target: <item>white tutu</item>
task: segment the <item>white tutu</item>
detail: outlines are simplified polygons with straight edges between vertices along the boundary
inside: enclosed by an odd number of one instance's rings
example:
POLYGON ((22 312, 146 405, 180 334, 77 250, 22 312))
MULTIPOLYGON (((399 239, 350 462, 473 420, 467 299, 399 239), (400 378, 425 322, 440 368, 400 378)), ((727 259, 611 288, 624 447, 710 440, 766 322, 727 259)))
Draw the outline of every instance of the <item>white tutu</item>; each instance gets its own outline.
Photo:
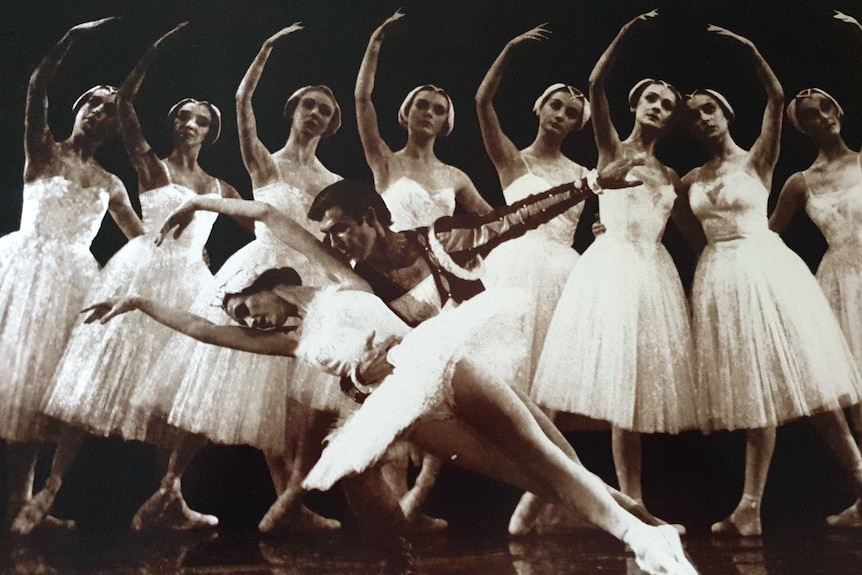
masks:
POLYGON ((101 188, 82 188, 60 176, 25 184, 21 229, 0 239, 0 357, 4 366, 0 371, 0 437, 8 440, 23 441, 45 439, 44 419, 38 416, 50 391, 53 376, 84 303, 86 294, 98 273, 98 264, 88 249, 98 230, 108 206, 109 192, 101 188))
POLYGON ((300 350, 303 355, 324 365, 336 363, 348 364, 359 356, 372 332, 376 343, 391 335, 405 334, 400 344, 389 351, 388 359, 395 369, 368 398, 359 410, 330 435, 322 456, 303 482, 304 488, 325 490, 343 476, 363 470, 381 457, 392 442, 404 435, 415 422, 426 417, 454 417, 451 380, 457 364, 466 360, 489 376, 507 382, 525 375, 528 344, 522 333, 523 295, 514 291, 502 299, 481 294, 456 307, 446 307, 439 315, 424 322, 411 331, 376 296, 363 292, 325 290, 317 297, 304 320, 300 350))
POLYGON ((392 214, 392 225, 390 226, 393 231, 402 231, 431 225, 437 218, 454 214, 456 201, 454 188, 445 188, 428 190, 415 181, 407 177, 401 177, 380 194, 392 214))
MULTIPOLYGON (((578 259, 578 254, 572 247, 574 234, 583 206, 582 202, 537 229, 528 232, 523 236, 503 243, 492 251, 484 260, 480 273, 483 284, 492 292, 498 288, 523 290, 527 297, 527 308, 525 312, 525 335, 532 341, 526 392, 532 396, 532 382, 545 341, 548 327, 559 299, 570 273, 578 259)), ((505 200, 510 204, 553 187, 544 179, 528 172, 510 184, 504 191, 505 200)))
POLYGON ((600 197, 600 209, 607 232, 599 236, 580 258, 569 278, 552 319, 534 382, 534 395, 537 403, 554 410, 582 414, 632 431, 674 433, 697 426, 696 403, 691 364, 691 335, 683 289, 675 265, 659 240, 675 195, 671 186, 641 187, 605 191, 600 197))
MULTIPOLYGON (((52 393, 45 407, 47 415, 100 435, 119 434, 128 439, 146 440, 150 414, 133 410, 130 399, 140 385, 167 386, 159 392, 171 393, 171 387, 163 381, 155 381, 148 377, 164 348, 170 343, 175 332, 141 313, 127 313, 103 325, 98 323, 77 325, 57 372, 52 393)), ((158 229, 168 214, 195 192, 182 186, 171 184, 140 195, 148 232, 131 240, 107 264, 86 300, 88 304, 115 297, 136 295, 155 300, 177 309, 188 309, 199 292, 212 290, 213 279, 202 258, 203 248, 216 217, 215 213, 198 213, 178 241, 170 238, 159 248, 153 243, 158 229)))
POLYGON ((747 429, 774 426, 798 417, 857 403, 862 399, 862 382, 839 326, 821 290, 807 266, 767 227, 766 208, 768 193, 759 179, 742 172, 727 174, 708 189, 698 183, 691 188, 690 201, 710 240, 697 265, 692 295, 693 323, 697 354, 697 384, 703 412, 701 416, 704 429, 747 429))

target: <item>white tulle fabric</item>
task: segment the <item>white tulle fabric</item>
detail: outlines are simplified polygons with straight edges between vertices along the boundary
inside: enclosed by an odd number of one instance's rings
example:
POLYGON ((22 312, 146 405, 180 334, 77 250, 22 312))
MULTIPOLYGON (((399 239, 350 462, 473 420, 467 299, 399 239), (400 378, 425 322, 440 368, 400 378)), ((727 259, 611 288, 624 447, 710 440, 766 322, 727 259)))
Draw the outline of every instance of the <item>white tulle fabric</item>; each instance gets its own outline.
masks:
POLYGON ((671 185, 644 185, 631 188, 604 191, 599 197, 601 219, 606 229, 582 255, 569 277, 549 327, 534 383, 534 395, 537 403, 555 410, 583 414, 632 431, 674 433, 697 426, 695 393, 693 381, 691 332, 683 289, 675 265, 660 241, 676 195, 671 185))
MULTIPOLYGON (((52 392, 44 411, 50 416, 100 435, 118 434, 127 439, 146 440, 150 414, 132 409, 131 397, 143 385, 158 386, 154 393, 173 393, 169 383, 149 377, 161 353, 175 333, 141 313, 128 313, 103 325, 78 323, 57 372, 52 392)), ((176 309, 188 309, 196 295, 203 290, 212 290, 213 278, 203 260, 203 249, 216 217, 214 213, 198 213, 179 239, 168 238, 159 248, 154 243, 163 222, 172 211, 196 193, 192 190, 175 183, 140 194, 146 233, 130 241, 114 255, 103 270, 87 297, 88 304, 127 295, 137 295, 158 301, 176 309)))
POLYGON ((325 365, 335 359, 342 364, 355 362, 372 334, 375 343, 391 335, 403 336, 401 343, 389 351, 388 360, 396 368, 368 398, 359 410, 331 434, 321 457, 303 482, 304 488, 326 490, 339 479, 351 473, 360 472, 380 458, 393 441, 409 432, 411 425, 424 418, 452 418, 455 412, 451 381, 459 362, 468 362, 489 377, 505 382, 524 373, 528 343, 521 333, 523 295, 517 291, 498 299, 485 292, 456 307, 447 305, 439 314, 411 330, 376 296, 363 292, 329 289, 321 292, 314 300, 303 321, 299 353, 309 360, 325 365))
POLYGON ((816 277, 838 319, 839 323, 859 367, 862 368, 862 168, 860 168, 859 183, 851 187, 826 193, 815 193, 809 188, 805 210, 825 236, 829 246, 818 267, 816 277))
POLYGON ((455 209, 455 188, 445 188, 429 190, 410 178, 401 177, 380 194, 390 211, 392 216, 391 230, 400 231, 431 225, 436 219, 453 214, 455 209))
MULTIPOLYGON (((143 406, 149 405, 168 415, 168 423, 187 431, 202 434, 217 443, 250 445, 269 453, 283 453, 285 446, 285 429, 295 427, 293 420, 300 416, 288 401, 289 397, 316 409, 340 410, 351 402, 340 391, 337 379, 304 362, 285 357, 262 355, 209 345, 201 346, 191 339, 177 333, 152 378, 172 383, 176 391, 172 394, 154 394, 152 386, 143 389, 132 401, 143 406)), ((214 284, 217 288, 201 294, 194 303, 193 311, 220 325, 229 325, 233 323, 220 306, 224 291, 238 291, 247 286, 256 275, 268 268, 293 267, 300 274, 304 285, 322 286, 328 283, 321 269, 302 254, 277 239, 265 225, 258 223, 255 227, 256 239, 239 250, 226 261, 216 275, 214 284)), ((254 190, 254 199, 271 204, 300 223, 308 222, 305 214, 314 196, 285 183, 279 183, 254 190)), ((310 222, 306 228, 314 234, 310 222)))
POLYGON ((862 397, 862 384, 847 344, 827 300, 807 266, 767 226, 768 191, 757 177, 737 170, 707 185, 696 183, 690 189, 691 207, 702 223, 709 242, 701 256, 695 274, 692 299, 697 365, 697 381, 703 429, 747 429, 778 425, 794 418, 858 403, 862 397))
MULTIPOLYGON (((98 264, 89 249, 108 207, 109 191, 103 187, 83 187, 60 176, 25 184, 23 192, 23 203, 20 229, 0 239, 0 360, 0 437, 7 440, 25 441, 43 439, 44 427, 38 415, 51 388, 52 377, 85 301, 85 296, 98 273, 98 264)), ((119 180, 113 179, 112 185, 123 187, 119 180)))
MULTIPOLYGON (((534 230, 528 231, 524 236, 505 242, 493 250, 484 260, 480 273, 482 281, 488 290, 515 288, 522 290, 528 296, 525 323, 526 335, 531 340, 530 368, 525 390, 533 397, 532 382, 545 341, 548 327, 569 275, 578 259, 578 254, 572 247, 575 231, 584 205, 580 203, 534 230)), ((503 192, 507 205, 552 188, 545 179, 528 172, 511 183, 503 192)))

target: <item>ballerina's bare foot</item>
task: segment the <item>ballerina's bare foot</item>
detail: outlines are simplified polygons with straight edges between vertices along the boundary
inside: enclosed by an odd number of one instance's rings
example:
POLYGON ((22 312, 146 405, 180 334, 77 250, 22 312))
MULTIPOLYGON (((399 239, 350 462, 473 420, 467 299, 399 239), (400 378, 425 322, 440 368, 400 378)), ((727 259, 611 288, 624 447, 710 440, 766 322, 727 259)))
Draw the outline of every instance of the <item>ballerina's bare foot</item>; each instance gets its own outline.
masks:
POLYGON ((719 522, 712 524, 711 528, 711 532, 718 535, 741 536, 745 537, 760 536, 762 531, 759 507, 753 506, 739 506, 729 517, 719 522))
POLYGON ((46 483, 45 487, 35 496, 22 507, 12 523, 11 530, 14 534, 22 536, 28 535, 45 520, 50 510, 53 506, 57 493, 61 485, 62 481, 54 477, 50 477, 46 483))
POLYGON ((862 501, 857 500, 853 505, 836 515, 829 516, 826 521, 829 526, 836 527, 858 528, 862 527, 862 501))
POLYGON ((413 533, 417 534, 428 533, 433 533, 442 531, 448 528, 448 522, 443 519, 431 517, 425 514, 419 513, 414 518, 409 521, 409 530, 413 533))
POLYGON ((545 502, 535 495, 529 492, 525 492, 520 499, 509 521, 508 528, 508 533, 513 536, 524 536, 530 533, 533 529, 537 519, 540 515, 545 507, 545 502))
POLYGON ((671 525, 651 526, 639 522, 629 530, 624 537, 624 541, 634 553, 637 566, 642 570, 651 575, 697 575, 697 571, 689 561, 683 549, 680 538, 676 530, 671 525))

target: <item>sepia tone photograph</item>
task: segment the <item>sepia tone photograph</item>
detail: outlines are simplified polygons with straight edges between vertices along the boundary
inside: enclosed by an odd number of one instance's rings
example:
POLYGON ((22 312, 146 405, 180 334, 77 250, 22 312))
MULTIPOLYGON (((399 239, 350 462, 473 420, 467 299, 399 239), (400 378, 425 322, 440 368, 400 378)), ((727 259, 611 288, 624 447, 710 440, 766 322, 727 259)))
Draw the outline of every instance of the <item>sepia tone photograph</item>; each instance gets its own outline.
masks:
POLYGON ((0 573, 556 575, 565 573, 758 575, 862 572, 862 157, 862 5, 854 1, 629 0, 10 0, 3 11, 0 164, 0 514, 0 573))

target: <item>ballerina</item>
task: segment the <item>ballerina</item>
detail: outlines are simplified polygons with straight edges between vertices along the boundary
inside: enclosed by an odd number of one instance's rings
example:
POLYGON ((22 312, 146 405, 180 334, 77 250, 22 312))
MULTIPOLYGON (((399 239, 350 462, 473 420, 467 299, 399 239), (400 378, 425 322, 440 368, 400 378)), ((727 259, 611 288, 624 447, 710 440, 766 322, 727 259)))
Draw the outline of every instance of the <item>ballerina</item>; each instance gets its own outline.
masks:
MULTIPOLYGON (((314 459, 314 450, 325 434, 330 420, 313 415, 319 410, 341 413, 350 403, 340 392, 332 377, 303 362, 199 344, 193 340, 177 335, 155 377, 177 380, 178 391, 168 408, 170 424, 222 444, 247 444, 264 452, 277 495, 287 490, 296 491, 314 459), (297 441, 305 445, 299 449, 287 449, 297 441)), ((252 99, 272 50, 304 27, 296 22, 266 39, 237 88, 236 103, 240 148, 252 185, 254 198, 274 205, 298 222, 308 222, 305 215, 317 191, 341 179, 322 164, 315 154, 320 141, 334 135, 341 126, 341 110, 330 88, 318 84, 297 89, 286 101, 283 114, 290 127, 286 143, 272 154, 259 139, 252 99)), ((231 321, 220 308, 212 305, 219 293, 247 280, 249 273, 262 268, 291 266, 299 271, 307 284, 322 287, 330 282, 307 257, 277 242, 264 224, 255 224, 256 239, 230 257, 215 276, 218 289, 200 293, 192 310, 219 324, 231 321)), ((324 518, 297 503, 296 509, 268 512, 258 525, 262 532, 281 530, 337 529, 341 525, 335 520, 324 518)), ((148 396, 139 398, 142 403, 164 402, 152 387, 141 390, 148 396)))
POLYGON ((683 289, 677 270, 661 240, 669 215, 679 224, 685 225, 675 190, 679 180, 674 171, 660 163, 654 154, 655 145, 666 132, 681 101, 678 92, 663 80, 643 79, 630 90, 627 101, 635 117, 634 129, 623 141, 612 124, 604 85, 630 31, 656 16, 656 11, 641 15, 626 24, 599 59, 590 76, 590 96, 594 134, 599 153, 599 168, 617 158, 643 156, 646 164, 634 171, 644 182, 644 186, 600 193, 599 209, 605 230, 579 259, 566 284, 550 324, 534 382, 536 402, 549 409, 582 414, 611 422, 613 458, 622 492, 642 503, 640 433, 675 433, 698 426, 691 362, 691 334, 683 289))
MULTIPOLYGON (((50 388, 52 375, 64 351, 82 303, 98 273, 98 264, 89 249, 107 210, 129 240, 144 231, 121 180, 103 169, 93 156, 100 146, 115 137, 117 129, 117 90, 113 86, 97 85, 80 96, 71 107, 76 118, 69 138, 56 142, 48 124, 48 86, 72 45, 92 35, 114 17, 80 24, 69 30, 32 73, 28 86, 25 122, 24 200, 20 230, 0 238, 0 314, 4 319, 0 333, 0 353, 4 366, 0 381, 0 435, 8 444, 8 518, 13 519, 32 496, 34 467, 40 442, 57 440, 56 430, 47 426, 39 415, 50 388)), ((59 526, 52 517, 48 523, 59 526)))
POLYGON ((712 532, 750 536, 762 533, 760 504, 775 443, 777 425, 807 415, 852 475, 857 494, 862 494, 862 459, 839 408, 859 403, 862 398, 862 382, 837 321, 825 297, 807 266, 768 228, 766 211, 773 170, 778 158, 784 93, 771 68, 751 41, 721 27, 710 25, 708 31, 746 47, 768 97, 760 134, 749 151, 737 146, 727 128, 735 113, 727 99, 715 90, 697 90, 686 99, 693 133, 706 147, 711 160, 683 177, 692 210, 702 224, 708 243, 698 259, 692 292, 692 308, 700 417, 704 431, 746 429, 745 482, 742 497, 730 517, 712 525, 712 532))
MULTIPOLYGON (((825 91, 816 87, 800 91, 787 106, 787 118, 794 127, 814 141, 818 148, 818 156, 808 169, 791 175, 782 188, 776 208, 769 220, 769 228, 777 233, 782 232, 798 212, 804 209, 826 237, 828 248, 817 269, 816 277, 838 319, 857 364, 857 368, 862 367, 862 264, 862 244, 859 232, 862 221, 862 156, 848 147, 841 134, 844 112, 837 100, 825 91)), ((834 526, 862 526, 860 515, 860 501, 840 514, 827 518, 827 523, 834 526)), ((862 29, 856 19, 837 11, 833 17, 862 29)), ((858 405, 852 408, 853 422, 857 427, 862 425, 862 413, 858 405)))
MULTIPOLYGON (((328 489, 338 479, 365 470, 381 457, 396 437, 406 435, 423 448, 466 467, 576 507, 600 527, 632 546, 640 566, 651 573, 695 573, 684 554, 674 528, 648 526, 623 509, 612 497, 613 490, 571 458, 551 435, 555 427, 505 380, 513 376, 528 346, 520 330, 519 297, 513 296, 502 303, 488 291, 429 319, 413 330, 374 294, 367 282, 303 229, 273 208, 257 202, 215 202, 205 198, 194 198, 183 209, 214 209, 264 220, 271 229, 296 247, 302 247, 345 284, 320 290, 303 286, 294 269, 269 270, 243 291, 225 297, 225 309, 242 327, 218 326, 192 314, 172 310, 158 302, 135 296, 94 304, 89 321, 106 322, 135 308, 199 341, 261 353, 298 356, 360 383, 389 372, 352 418, 334 436, 303 484, 308 488, 328 489), (361 369, 368 358, 384 359, 385 369, 361 369), (295 316, 302 318, 299 330, 282 328, 295 316), (489 341, 487 332, 497 336, 489 341)), ((524 212, 550 205, 520 203, 502 218, 523 223, 524 212)), ((166 233, 185 217, 174 214, 162 230, 166 233)), ((570 207, 559 191, 549 204, 570 207)), ((353 188, 353 195, 377 195, 353 188)), ((482 223, 483 238, 491 230, 482 223)))
MULTIPOLYGON (((219 138, 220 113, 213 104, 188 98, 176 103, 169 111, 173 149, 166 159, 159 159, 144 137, 132 102, 152 60, 186 23, 181 24, 154 43, 123 84, 118 93, 120 132, 132 163, 137 172, 146 233, 127 243, 106 265, 88 297, 98 299, 135 290, 181 307, 192 305, 188 294, 212 284, 212 277, 203 260, 203 248, 215 219, 214 215, 193 218, 191 231, 184 239, 156 249, 152 222, 157 222, 189 196, 204 195, 240 198, 234 187, 204 172, 197 162, 201 148, 219 138)), ((24 535, 37 526, 52 505, 66 473, 71 466, 87 433, 102 436, 117 434, 128 440, 137 440, 175 447, 170 459, 181 460, 205 441, 205 437, 183 438, 174 446, 171 431, 154 419, 155 414, 134 409, 130 399, 141 385, 160 386, 163 393, 172 394, 170 382, 149 378, 151 366, 174 333, 155 323, 130 317, 106 330, 95 330, 82 322, 76 326, 57 371, 43 412, 68 425, 60 439, 45 488, 24 507, 16 518, 12 529, 24 535)), ((179 474, 157 491, 167 523, 174 529, 213 527, 218 519, 189 510, 182 496, 179 474)), ((144 528, 149 508, 145 504, 133 520, 134 529, 144 528)))

